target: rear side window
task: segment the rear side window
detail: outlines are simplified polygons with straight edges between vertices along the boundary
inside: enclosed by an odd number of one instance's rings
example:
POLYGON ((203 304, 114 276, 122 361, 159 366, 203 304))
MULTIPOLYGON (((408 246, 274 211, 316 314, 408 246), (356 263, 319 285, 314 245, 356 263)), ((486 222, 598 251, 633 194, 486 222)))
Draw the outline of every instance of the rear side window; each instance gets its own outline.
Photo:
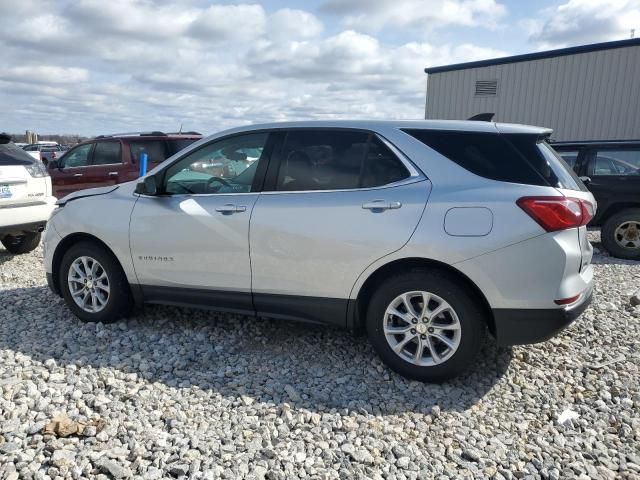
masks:
POLYGON ((93 164, 98 165, 117 164, 122 163, 120 152, 120 142, 98 142, 96 145, 93 156, 93 164))
POLYGON ((567 150, 568 151, 557 151, 556 149, 557 152, 562 158, 571 168, 575 169, 576 164, 578 156, 579 156, 579 151, 575 150, 571 151, 567 150))
POLYGON ((189 138, 184 139, 169 139, 168 141, 170 146, 171 152, 170 154, 172 155, 185 148, 200 139, 189 138))
POLYGON ((598 151, 595 157, 592 172, 592 176, 636 176, 640 174, 640 150, 636 149, 604 149, 598 151))
POLYGON ((130 147, 131 157, 134 163, 138 163, 142 153, 147 153, 147 161, 151 163, 160 163, 167 158, 165 141, 159 140, 149 140, 147 141, 143 141, 131 142, 130 147))
POLYGON ((390 184, 408 177, 409 173, 403 164, 382 141, 367 132, 360 132, 341 130, 293 130, 288 133, 282 152, 277 182, 277 190, 284 191, 329 190, 368 188, 390 184))
POLYGON ((506 182, 574 189, 582 189, 581 183, 567 164, 544 142, 539 142, 535 135, 516 135, 470 132, 421 130, 406 130, 404 131, 472 173, 489 179, 506 182))

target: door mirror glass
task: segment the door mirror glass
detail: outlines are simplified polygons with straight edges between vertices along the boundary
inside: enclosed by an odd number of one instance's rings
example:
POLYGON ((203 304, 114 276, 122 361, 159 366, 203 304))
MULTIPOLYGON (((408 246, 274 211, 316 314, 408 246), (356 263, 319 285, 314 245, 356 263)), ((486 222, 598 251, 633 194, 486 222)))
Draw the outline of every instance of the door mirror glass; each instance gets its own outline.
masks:
POLYGON ((144 176, 143 180, 136 185, 136 193, 146 195, 150 195, 152 196, 158 194, 158 187, 157 180, 155 175, 149 175, 145 177, 144 176))

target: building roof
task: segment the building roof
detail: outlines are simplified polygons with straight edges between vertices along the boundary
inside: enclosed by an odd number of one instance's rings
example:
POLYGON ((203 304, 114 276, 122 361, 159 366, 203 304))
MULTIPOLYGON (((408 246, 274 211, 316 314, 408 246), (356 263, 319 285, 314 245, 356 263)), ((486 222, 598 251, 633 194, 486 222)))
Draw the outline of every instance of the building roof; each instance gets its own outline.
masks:
POLYGON ((640 38, 629 39, 591 44, 531 53, 492 59, 477 61, 425 68, 425 73, 430 74, 482 67, 522 62, 569 55, 634 46, 640 46, 640 38))

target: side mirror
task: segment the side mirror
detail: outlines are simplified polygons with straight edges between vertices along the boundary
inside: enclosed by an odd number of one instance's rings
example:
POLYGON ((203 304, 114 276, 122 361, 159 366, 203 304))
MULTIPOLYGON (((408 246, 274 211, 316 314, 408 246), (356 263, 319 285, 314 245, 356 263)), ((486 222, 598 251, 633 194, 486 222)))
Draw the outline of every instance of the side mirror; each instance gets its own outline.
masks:
POLYGON ((591 182, 591 178, 587 176, 582 176, 578 178, 586 185, 587 185, 591 182))
MULTIPOLYGON (((60 168, 59 164, 57 160, 51 160, 45 163, 45 164, 49 170, 60 168)), ((46 159, 45 160, 46 162, 46 159)))
POLYGON ((155 175, 148 175, 140 182, 136 186, 135 192, 139 194, 148 195, 157 195, 158 191, 158 187, 157 180, 155 175))

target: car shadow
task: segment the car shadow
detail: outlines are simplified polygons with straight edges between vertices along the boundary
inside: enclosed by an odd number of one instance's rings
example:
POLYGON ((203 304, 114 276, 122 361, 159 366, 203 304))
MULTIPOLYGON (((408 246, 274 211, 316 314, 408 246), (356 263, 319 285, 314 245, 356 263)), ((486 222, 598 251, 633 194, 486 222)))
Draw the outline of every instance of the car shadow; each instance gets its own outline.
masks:
POLYGON ((0 348, 18 352, 38 362, 54 359, 59 366, 73 365, 115 369, 172 387, 209 390, 234 399, 244 395, 256 401, 277 404, 286 403, 317 412, 333 409, 355 409, 377 414, 416 412, 429 413, 436 404, 442 410, 464 410, 477 403, 505 375, 512 357, 511 349, 498 348, 488 341, 470 372, 452 381, 441 384, 428 384, 410 381, 387 369, 380 361, 364 337, 355 337, 346 332, 328 327, 170 307, 150 306, 128 319, 109 325, 82 323, 71 314, 61 299, 43 287, 0 290, 0 348))

